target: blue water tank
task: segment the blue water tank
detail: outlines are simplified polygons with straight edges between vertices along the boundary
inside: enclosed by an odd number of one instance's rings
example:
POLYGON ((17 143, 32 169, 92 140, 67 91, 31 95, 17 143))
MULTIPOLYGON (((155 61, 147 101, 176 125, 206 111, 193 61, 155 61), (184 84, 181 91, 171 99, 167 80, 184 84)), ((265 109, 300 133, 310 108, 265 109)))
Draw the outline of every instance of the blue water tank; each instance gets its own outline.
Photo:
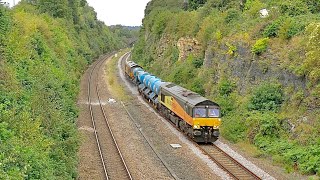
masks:
MULTIPOLYGON (((146 75, 143 81, 144 85, 148 87, 149 80, 155 76, 152 75, 146 75)), ((150 88, 150 90, 151 90, 151 89, 150 88)))
POLYGON ((148 89, 149 87, 152 91, 156 92, 154 90, 154 86, 156 82, 161 81, 162 80, 157 77, 153 77, 155 78, 150 79, 148 86, 148 89))
POLYGON ((137 67, 133 69, 133 73, 135 78, 138 79, 138 72, 144 71, 143 70, 143 69, 139 67, 137 67))
POLYGON ((155 92, 158 96, 160 92, 160 90, 161 84, 165 83, 160 80, 155 82, 154 81, 153 90, 152 88, 153 92, 155 92))
POLYGON ((157 79, 160 79, 158 78, 154 76, 155 77, 150 78, 148 82, 147 87, 152 90, 152 86, 153 82, 157 79))
POLYGON ((138 74, 138 79, 140 83, 143 83, 145 78, 145 76, 149 75, 150 74, 144 71, 139 71, 138 74))

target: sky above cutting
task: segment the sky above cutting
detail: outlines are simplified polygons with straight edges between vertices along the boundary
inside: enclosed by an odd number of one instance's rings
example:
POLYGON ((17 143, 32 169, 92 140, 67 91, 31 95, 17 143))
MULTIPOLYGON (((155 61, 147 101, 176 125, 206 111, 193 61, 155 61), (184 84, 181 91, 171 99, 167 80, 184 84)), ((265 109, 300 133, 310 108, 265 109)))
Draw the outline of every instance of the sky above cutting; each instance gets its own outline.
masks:
POLYGON ((97 13, 97 16, 99 20, 103 21, 108 25, 115 25, 119 24, 129 26, 139 26, 142 24, 142 20, 144 16, 144 11, 147 4, 150 0, 87 0, 88 4, 93 7, 97 13))
POLYGON ((6 2, 10 4, 11 7, 15 4, 13 3, 17 4, 20 0, 2 0, 2 2, 6 2))
MULTIPOLYGON (((102 21, 107 25, 117 25, 119 24, 129 26, 139 26, 142 24, 142 20, 144 16, 144 11, 147 4, 150 0, 87 0, 88 4, 93 7, 97 13, 97 18, 102 21)), ((11 6, 14 4, 14 0, 2 0, 5 2, 9 2, 11 6)), ((21 0, 15 0, 15 4, 16 4, 21 0)))

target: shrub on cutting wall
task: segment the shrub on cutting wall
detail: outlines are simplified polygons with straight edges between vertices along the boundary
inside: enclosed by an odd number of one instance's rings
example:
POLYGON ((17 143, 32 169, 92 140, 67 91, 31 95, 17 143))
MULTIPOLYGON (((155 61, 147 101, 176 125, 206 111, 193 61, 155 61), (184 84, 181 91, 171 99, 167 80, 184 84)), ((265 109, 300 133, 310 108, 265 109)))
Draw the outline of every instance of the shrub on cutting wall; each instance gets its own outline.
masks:
POLYGON ((249 110, 257 110, 261 111, 270 110, 274 111, 278 110, 282 103, 283 99, 283 93, 280 87, 280 85, 276 84, 266 83, 268 84, 263 84, 258 87, 254 90, 253 94, 250 99, 250 101, 248 107, 249 110))
POLYGON ((261 38, 263 39, 258 39, 254 45, 252 46, 251 51, 253 53, 257 55, 259 55, 266 51, 267 49, 269 38, 261 38))

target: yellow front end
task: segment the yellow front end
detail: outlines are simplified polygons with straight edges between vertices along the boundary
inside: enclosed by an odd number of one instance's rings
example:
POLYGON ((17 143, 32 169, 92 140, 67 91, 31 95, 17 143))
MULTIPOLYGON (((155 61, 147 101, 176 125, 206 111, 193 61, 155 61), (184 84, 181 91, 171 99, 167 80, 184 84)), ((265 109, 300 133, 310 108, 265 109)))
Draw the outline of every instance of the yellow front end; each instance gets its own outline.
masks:
POLYGON ((129 72, 131 73, 129 75, 131 79, 134 79, 134 75, 133 72, 129 72))
POLYGON ((214 129, 218 129, 221 124, 221 119, 219 118, 193 118, 193 129, 200 129, 200 127, 205 127, 203 126, 212 127, 214 129))

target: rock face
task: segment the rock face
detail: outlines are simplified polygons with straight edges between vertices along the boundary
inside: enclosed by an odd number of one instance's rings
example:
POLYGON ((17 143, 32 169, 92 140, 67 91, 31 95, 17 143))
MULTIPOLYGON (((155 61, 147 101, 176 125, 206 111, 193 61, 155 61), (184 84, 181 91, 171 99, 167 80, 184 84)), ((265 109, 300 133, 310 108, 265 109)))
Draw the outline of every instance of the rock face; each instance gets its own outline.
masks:
MULTIPOLYGON (((264 56, 256 56, 251 53, 250 48, 239 44, 237 46, 236 56, 230 56, 225 53, 221 53, 221 51, 227 51, 227 47, 222 46, 218 48, 219 50, 215 51, 210 47, 206 50, 205 55, 204 66, 207 68, 214 68, 217 74, 225 74, 229 78, 235 81, 237 84, 238 89, 241 94, 246 93, 249 87, 260 84, 266 81, 270 82, 277 81, 281 83, 285 87, 292 87, 294 91, 302 90, 306 88, 307 81, 305 77, 301 77, 297 76, 288 70, 280 67, 276 56, 273 56, 268 53, 264 56)), ((214 82, 218 82, 218 79, 215 79, 214 82)))
POLYGON ((308 85, 308 81, 306 77, 296 75, 290 70, 288 66, 284 66, 281 60, 281 56, 271 48, 262 54, 260 55, 254 55, 251 51, 251 44, 246 41, 239 39, 229 42, 224 41, 218 42, 212 41, 207 47, 203 55, 203 47, 195 37, 182 37, 176 40, 175 38, 165 33, 158 41, 154 41, 149 43, 156 50, 152 53, 155 59, 166 61, 162 64, 171 65, 173 63, 165 59, 171 55, 171 58, 174 58, 174 62, 179 61, 183 63, 191 55, 195 57, 203 57, 204 54, 203 67, 205 70, 213 73, 211 79, 212 85, 217 85, 221 80, 221 78, 227 78, 236 84, 237 90, 240 94, 245 95, 258 85, 264 83, 280 83, 283 89, 287 94, 289 98, 296 93, 302 93, 305 98, 302 103, 305 103, 309 109, 315 109, 320 108, 320 103, 319 98, 312 96, 312 90, 308 85), (178 53, 174 57, 171 50, 176 49, 178 53), (229 52, 231 48, 232 53, 229 52))
POLYGON ((204 64, 203 62, 204 67, 208 68, 212 67, 212 62, 214 55, 214 50, 213 52, 212 48, 210 48, 206 50, 205 55, 204 64))
POLYGON ((157 54, 158 58, 163 58, 165 53, 168 48, 170 48, 170 46, 175 46, 175 44, 170 36, 169 36, 165 34, 165 35, 162 36, 158 44, 158 47, 156 48, 157 50, 157 54))
MULTIPOLYGON (((219 82, 219 77, 226 76, 237 83, 238 91, 242 94, 247 93, 251 86, 267 82, 278 82, 282 84, 284 88, 289 87, 293 88, 294 91, 305 90, 306 88, 307 81, 305 77, 299 77, 288 70, 279 66, 279 58, 271 53, 273 52, 267 52, 260 56, 253 55, 249 44, 239 42, 234 44, 236 48, 235 52, 231 55, 227 53, 228 47, 224 44, 212 44, 205 50, 204 57, 203 66, 214 70, 215 74, 213 82, 219 82)), ((182 37, 177 41, 172 40, 169 36, 163 36, 158 43, 157 52, 158 58, 163 58, 165 51, 171 47, 177 47, 179 51, 179 56, 178 61, 185 61, 188 56, 192 54, 194 56, 201 56, 202 50, 201 51, 202 46, 196 38, 190 37, 182 37)))
POLYGON ((177 46, 179 50, 179 57, 178 61, 183 61, 191 54, 196 55, 194 56, 200 55, 201 51, 201 46, 197 39, 188 37, 182 37, 178 40, 177 45, 177 46))

